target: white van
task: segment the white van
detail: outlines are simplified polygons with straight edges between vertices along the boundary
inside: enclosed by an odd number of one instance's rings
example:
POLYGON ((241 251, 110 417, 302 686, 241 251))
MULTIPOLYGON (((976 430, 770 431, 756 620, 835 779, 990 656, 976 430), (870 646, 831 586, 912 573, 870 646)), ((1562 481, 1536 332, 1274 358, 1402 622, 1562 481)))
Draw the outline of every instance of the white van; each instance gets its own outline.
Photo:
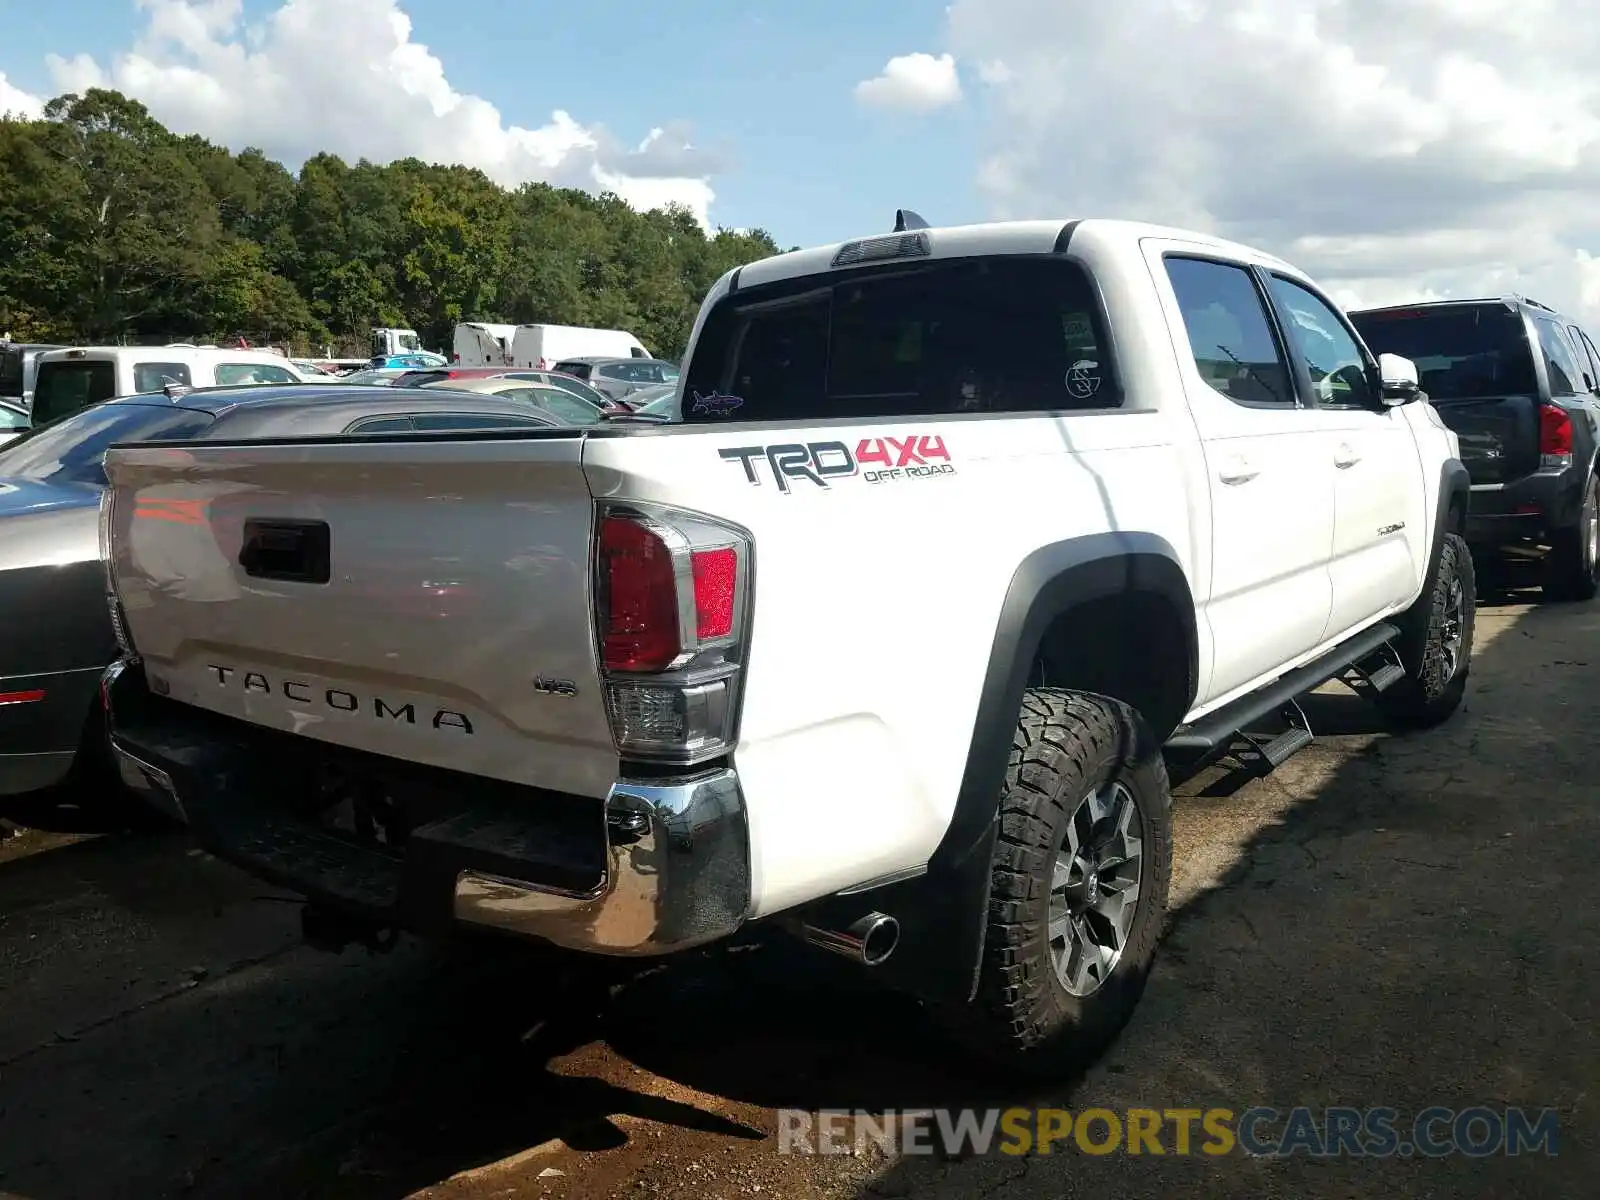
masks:
POLYGON ((512 347, 512 366, 549 371, 557 361, 583 357, 629 357, 650 358, 649 352, 635 336, 625 331, 544 324, 516 326, 512 347))
POLYGON ((518 327, 514 325, 472 322, 455 325, 451 364, 463 367, 498 367, 512 365, 511 348, 518 327))
POLYGON ((32 411, 35 426, 114 396, 160 391, 171 383, 194 388, 248 384, 297 384, 311 381, 280 354, 258 350, 167 346, 76 347, 49 351, 38 355, 32 411))

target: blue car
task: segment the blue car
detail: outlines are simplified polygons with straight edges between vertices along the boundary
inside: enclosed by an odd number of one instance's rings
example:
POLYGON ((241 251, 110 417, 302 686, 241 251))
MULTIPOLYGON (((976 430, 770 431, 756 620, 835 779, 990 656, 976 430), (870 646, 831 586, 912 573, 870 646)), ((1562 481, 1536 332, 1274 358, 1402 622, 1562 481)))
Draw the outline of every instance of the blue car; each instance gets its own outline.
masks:
POLYGON ((448 365, 448 360, 442 356, 428 353, 414 353, 402 355, 376 356, 369 361, 369 369, 419 369, 440 367, 448 365))

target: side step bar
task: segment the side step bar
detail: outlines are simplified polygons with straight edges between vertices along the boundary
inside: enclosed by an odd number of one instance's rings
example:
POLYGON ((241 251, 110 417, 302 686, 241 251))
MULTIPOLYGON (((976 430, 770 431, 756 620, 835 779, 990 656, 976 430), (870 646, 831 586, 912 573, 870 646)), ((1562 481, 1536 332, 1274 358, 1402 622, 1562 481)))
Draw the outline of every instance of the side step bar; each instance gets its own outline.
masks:
POLYGON ((1251 755, 1263 773, 1280 765, 1290 757, 1313 742, 1314 736, 1307 717, 1297 700, 1291 699, 1282 709, 1281 714, 1289 728, 1274 738, 1268 739, 1240 731, 1239 735, 1251 748, 1251 755))
MULTIPOLYGON (((1240 732, 1267 716, 1285 710, 1302 695, 1328 681, 1345 675, 1393 643, 1400 631, 1390 622, 1381 622, 1344 641, 1316 659, 1280 677, 1270 685, 1237 700, 1187 726, 1180 726, 1167 741, 1166 750, 1183 755, 1203 756, 1228 746, 1240 732)), ((1263 758, 1276 765, 1313 740, 1301 712, 1296 726, 1291 715, 1291 729, 1257 750, 1263 758)), ((1360 670, 1361 677, 1376 687, 1378 676, 1385 676, 1383 687, 1391 686, 1403 673, 1397 659, 1387 660, 1377 668, 1360 670), (1398 673, 1389 675, 1386 667, 1394 667, 1398 673)), ((1299 704, 1293 704, 1293 711, 1299 713, 1299 704)))

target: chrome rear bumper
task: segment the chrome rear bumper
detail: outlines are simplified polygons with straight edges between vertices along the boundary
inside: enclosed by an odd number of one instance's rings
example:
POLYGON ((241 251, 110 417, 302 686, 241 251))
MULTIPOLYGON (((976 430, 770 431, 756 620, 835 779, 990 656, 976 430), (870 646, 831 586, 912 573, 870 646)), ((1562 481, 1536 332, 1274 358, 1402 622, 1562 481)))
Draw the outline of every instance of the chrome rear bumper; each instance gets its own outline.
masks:
POLYGON ((744 804, 735 772, 727 770, 686 783, 616 783, 606 801, 607 869, 604 884, 586 896, 549 890, 527 882, 465 870, 456 878, 453 915, 460 921, 542 939, 567 948, 616 955, 662 954, 706 944, 734 933, 746 920, 751 900, 748 841, 744 804))
POLYGON ((451 785, 462 810, 412 829, 407 845, 384 852, 332 838, 274 801, 269 787, 241 783, 260 779, 264 750, 249 727, 235 723, 219 738, 215 718, 169 700, 152 700, 134 671, 126 679, 120 663, 103 680, 112 751, 124 783, 153 807, 188 825, 203 848, 263 878, 366 920, 431 933, 453 922, 496 929, 583 952, 622 956, 662 955, 710 943, 737 932, 749 915, 753 895, 745 802, 734 770, 722 768, 690 779, 619 781, 611 787, 600 822, 597 801, 532 790, 495 810, 471 800, 471 779, 462 775, 451 785), (560 851, 561 838, 541 821, 541 812, 558 803, 590 813, 579 851, 560 851), (552 854, 573 853, 593 867, 576 874, 588 891, 552 885, 552 854))

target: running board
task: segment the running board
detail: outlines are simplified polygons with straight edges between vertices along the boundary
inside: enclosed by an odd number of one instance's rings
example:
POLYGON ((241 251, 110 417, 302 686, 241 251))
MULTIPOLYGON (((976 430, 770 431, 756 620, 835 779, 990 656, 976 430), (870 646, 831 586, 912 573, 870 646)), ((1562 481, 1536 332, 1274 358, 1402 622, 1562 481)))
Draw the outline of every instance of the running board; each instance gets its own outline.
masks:
MULTIPOLYGON (((1397 638, 1400 630, 1386 620, 1360 632, 1312 661, 1280 677, 1276 681, 1213 712, 1188 725, 1180 726, 1166 742, 1165 750, 1184 755, 1205 755, 1230 745, 1238 734, 1263 718, 1280 711, 1300 696, 1329 681, 1347 673, 1352 666, 1372 656, 1397 638)), ((1301 736, 1301 731, 1293 728, 1277 740, 1301 736)), ((1309 730, 1289 754, 1310 742, 1309 730)))
POLYGON ((1290 757, 1313 742, 1314 736, 1305 713, 1296 700, 1290 700, 1284 707, 1281 714, 1288 727, 1284 732, 1270 739, 1242 731, 1237 735, 1251 748, 1247 755, 1263 774, 1279 766, 1290 757))
POLYGON ((1352 665, 1340 680, 1358 694, 1370 699, 1392 687, 1406 677, 1405 668, 1393 643, 1389 643, 1367 658, 1352 665))

